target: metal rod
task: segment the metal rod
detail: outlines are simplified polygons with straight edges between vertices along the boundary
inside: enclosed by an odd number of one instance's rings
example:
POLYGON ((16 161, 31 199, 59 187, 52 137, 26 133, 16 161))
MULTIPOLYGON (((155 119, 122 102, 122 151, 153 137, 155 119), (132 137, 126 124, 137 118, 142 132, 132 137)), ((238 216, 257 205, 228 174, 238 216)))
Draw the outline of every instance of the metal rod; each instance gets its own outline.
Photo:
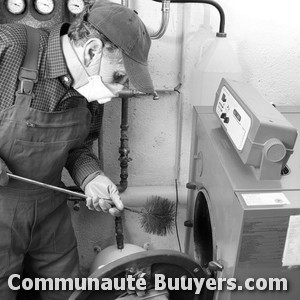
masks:
POLYGON ((86 199, 87 198, 89 197, 85 195, 85 194, 73 191, 55 186, 47 184, 37 181, 23 177, 9 173, 6 174, 11 178, 32 184, 46 188, 54 190, 60 192, 75 196, 86 199))
MULTIPOLYGON (((66 189, 51 185, 47 184, 37 181, 23 177, 9 173, 6 174, 11 178, 32 184, 46 188, 60 192, 74 196, 84 199, 83 201, 88 198, 88 196, 82 193, 77 192, 66 189)), ((125 209, 129 211, 137 213, 141 213, 140 211, 124 206, 124 210, 125 209)), ((113 204, 112 200, 103 198, 102 199, 110 202, 110 204, 113 204)))

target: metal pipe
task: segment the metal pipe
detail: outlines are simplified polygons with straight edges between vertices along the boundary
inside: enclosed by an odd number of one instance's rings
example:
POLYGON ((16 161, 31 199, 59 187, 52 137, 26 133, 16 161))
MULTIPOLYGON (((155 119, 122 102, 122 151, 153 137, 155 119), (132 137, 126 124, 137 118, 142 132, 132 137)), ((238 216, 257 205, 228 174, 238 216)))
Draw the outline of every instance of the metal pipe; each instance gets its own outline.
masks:
MULTIPOLYGON (((149 95, 135 90, 128 90, 121 92, 117 95, 122 99, 122 110, 121 115, 122 113, 121 129, 121 139, 120 137, 121 144, 119 150, 120 157, 119 158, 121 170, 120 178, 121 178, 120 182, 117 186, 120 193, 122 193, 127 189, 128 183, 128 162, 132 160, 129 157, 129 153, 130 151, 128 145, 128 126, 129 128, 128 121, 128 98, 141 95, 149 95)), ((165 32, 167 28, 169 20, 170 0, 162 0, 162 18, 161 25, 158 31, 154 34, 150 35, 152 39, 157 39, 161 37, 165 32)), ((121 0, 121 5, 128 7, 128 0, 121 0)), ((154 101, 159 99, 157 92, 154 92, 153 97, 154 101)))
POLYGON ((120 91, 115 97, 117 97, 121 98, 126 97, 128 98, 133 97, 148 96, 153 95, 153 100, 159 100, 159 95, 165 93, 171 93, 175 92, 180 93, 181 84, 179 84, 173 89, 169 89, 157 90, 152 94, 145 93, 134 89, 125 89, 120 91))
MULTIPOLYGON (((125 192, 120 195, 124 205, 131 207, 144 207, 148 199, 151 199, 152 196, 156 196, 168 199, 173 202, 176 202, 176 195, 174 185, 161 186, 153 185, 155 186, 148 185, 146 186, 129 186, 125 192)), ((185 186, 180 186, 179 184, 178 189, 178 196, 179 204, 186 205, 187 197, 187 190, 185 186)))
POLYGON ((104 108, 104 104, 98 104, 99 115, 100 121, 100 128, 98 138, 98 156, 100 163, 101 168, 103 171, 104 167, 104 162, 103 145, 103 118, 104 108))
POLYGON ((122 217, 118 216, 120 217, 115 217, 115 231, 117 246, 118 249, 123 249, 124 247, 124 237, 123 232, 122 217))
POLYGON ((120 178, 121 178, 120 182, 118 186, 118 189, 120 193, 124 192, 127 188, 128 184, 128 162, 132 160, 129 157, 129 152, 130 152, 128 144, 128 127, 129 129, 128 120, 128 97, 123 97, 121 101, 122 101, 121 122, 120 129, 121 127, 121 132, 119 154, 120 154, 119 158, 121 170, 120 178))
MULTIPOLYGON (((121 132, 119 154, 120 154, 119 158, 121 170, 120 178, 121 178, 120 182, 117 186, 120 193, 123 193, 127 189, 128 185, 128 163, 132 160, 129 156, 130 150, 128 144, 128 130, 129 126, 128 121, 128 113, 129 97, 147 96, 150 94, 140 92, 134 89, 126 89, 119 92, 118 97, 121 97, 122 104, 121 115, 121 126, 120 124, 121 132)), ((173 89, 175 90, 163 90, 160 92, 174 92, 174 91, 179 93, 180 85, 179 85, 173 89)), ((159 99, 157 92, 155 92, 153 99, 155 100, 159 99)))
POLYGON ((121 0, 121 4, 124 6, 128 7, 128 0, 121 0))
MULTIPOLYGON (((161 23, 159 29, 154 33, 149 33, 152 40, 153 39, 158 39, 162 37, 165 33, 167 29, 169 21, 170 11, 170 4, 171 0, 162 0, 162 7, 161 11, 162 11, 161 23)), ((121 0, 121 4, 124 6, 128 7, 128 0, 121 0)))
MULTIPOLYGON (((221 6, 221 5, 214 1, 210 0, 172 0, 173 3, 199 3, 208 4, 214 6, 218 11, 220 15, 220 20, 219 31, 217 34, 218 37, 226 37, 225 28, 225 14, 223 9, 221 6)), ((157 2, 161 2, 164 0, 153 0, 153 1, 157 2)))
POLYGON ((162 12, 161 22, 160 27, 157 32, 153 33, 150 33, 151 40, 152 39, 158 39, 162 37, 165 33, 168 26, 170 13, 170 0, 162 0, 162 8, 161 10, 162 12))
POLYGON ((159 98, 157 94, 157 92, 155 92, 152 94, 141 92, 137 90, 133 89, 124 89, 117 93, 115 97, 124 98, 124 97, 128 98, 132 97, 147 96, 153 95, 153 100, 158 100, 159 98))

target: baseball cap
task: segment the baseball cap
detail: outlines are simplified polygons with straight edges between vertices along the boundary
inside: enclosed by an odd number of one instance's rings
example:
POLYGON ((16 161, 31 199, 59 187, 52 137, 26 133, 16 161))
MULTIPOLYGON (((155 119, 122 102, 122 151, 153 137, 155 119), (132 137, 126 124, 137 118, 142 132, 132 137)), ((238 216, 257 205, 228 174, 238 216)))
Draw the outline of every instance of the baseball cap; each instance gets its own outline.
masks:
POLYGON ((144 24, 138 16, 136 12, 118 3, 103 1, 97 1, 92 7, 87 17, 87 21, 103 34, 114 44, 122 50, 123 61, 127 74, 132 85, 138 90, 145 93, 154 93, 154 89, 151 77, 148 68, 148 55, 151 44, 151 39, 144 24))

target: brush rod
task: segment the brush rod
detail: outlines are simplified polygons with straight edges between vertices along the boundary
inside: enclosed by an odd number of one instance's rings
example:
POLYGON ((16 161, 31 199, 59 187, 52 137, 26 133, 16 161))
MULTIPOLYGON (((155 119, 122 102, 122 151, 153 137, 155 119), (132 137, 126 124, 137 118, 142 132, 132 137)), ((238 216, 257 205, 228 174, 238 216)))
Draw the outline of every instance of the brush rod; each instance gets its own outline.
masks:
POLYGON ((85 195, 85 194, 73 191, 55 186, 47 184, 37 181, 23 177, 9 173, 6 174, 11 178, 18 180, 36 185, 50 189, 64 193, 82 198, 86 199, 87 198, 89 197, 85 195))
MULTIPOLYGON (((55 186, 47 184, 37 181, 23 177, 9 173, 6 174, 11 178, 25 182, 29 183, 46 188, 50 189, 67 194, 81 198, 83 202, 85 200, 89 197, 85 195, 85 194, 73 191, 55 186)), ((129 211, 137 213, 141 213, 140 211, 136 210, 130 208, 125 206, 124 209, 128 210, 129 211)), ((102 199, 110 202, 110 204, 114 204, 113 203, 110 199, 106 199, 102 198, 102 199)))

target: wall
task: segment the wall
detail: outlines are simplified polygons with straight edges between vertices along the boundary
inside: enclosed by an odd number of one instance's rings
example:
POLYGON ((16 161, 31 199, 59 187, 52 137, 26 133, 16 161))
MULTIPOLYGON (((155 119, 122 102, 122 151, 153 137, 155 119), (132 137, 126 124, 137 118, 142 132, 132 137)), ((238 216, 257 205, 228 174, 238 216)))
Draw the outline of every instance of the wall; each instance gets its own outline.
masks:
MULTIPOLYGON (((199 4, 171 4, 170 22, 166 34, 159 40, 153 40, 149 60, 149 66, 156 89, 173 89, 178 83, 182 83, 181 94, 173 93, 162 94, 159 101, 153 101, 151 97, 130 99, 129 108, 129 135, 130 156, 132 160, 129 164, 129 190, 136 186, 171 186, 175 192, 174 181, 176 177, 183 188, 188 179, 188 170, 191 135, 191 119, 192 105, 201 104, 200 92, 192 89, 191 78, 202 46, 206 44, 206 40, 214 37, 219 25, 219 16, 215 7, 199 4)), ((245 1, 237 0, 221 0, 217 2, 223 7, 226 17, 225 31, 243 71, 242 79, 257 88, 266 99, 277 104, 289 104, 298 105, 300 98, 300 21, 298 15, 300 5, 297 0, 282 1, 260 0, 245 1)), ((93 256, 93 246, 97 244, 103 248, 114 243, 113 219, 105 215, 88 211, 83 207, 80 212, 73 213, 73 218, 79 239, 81 257, 84 268, 88 266, 93 256)), ((120 119, 121 101, 117 99, 105 105, 104 130, 104 171, 114 182, 119 182, 119 169, 118 152, 120 132, 120 119)), ((139 220, 126 212, 124 225, 126 241, 142 246, 148 242, 152 248, 160 248, 179 249, 174 235, 164 238, 159 238, 144 234, 137 225, 139 220)), ((156 31, 160 22, 161 4, 150 0, 131 0, 128 5, 137 10, 151 32, 156 31)), ((185 198, 183 193, 179 213, 180 235, 183 241, 184 235, 185 198)), ((130 205, 130 198, 124 198, 130 205)), ((153 190, 154 196, 157 190, 153 190)))
MULTIPOLYGON (((219 16, 217 10, 212 6, 200 4, 173 4, 171 6, 170 22, 166 34, 159 40, 153 40, 149 59, 150 69, 157 89, 173 89, 179 82, 183 83, 181 97, 175 94, 161 96, 160 100, 156 102, 149 98, 132 99, 130 103, 130 120, 129 139, 132 161, 129 168, 129 181, 131 185, 162 185, 173 184, 175 173, 177 128, 179 101, 185 106, 183 116, 183 127, 185 131, 185 122, 189 122, 191 109, 186 107, 189 104, 201 104, 201 99, 197 100, 197 94, 191 89, 189 77, 199 56, 199 52, 204 41, 214 36, 219 26, 219 16)), ((295 0, 288 0, 285 5, 280 1, 252 1, 225 0, 217 2, 223 7, 226 17, 225 30, 229 40, 236 45, 237 58, 243 70, 243 79, 256 87, 267 100, 280 104, 297 104, 300 92, 298 74, 300 68, 299 29, 300 22, 297 14, 300 4, 295 0)), ((114 158, 118 157, 120 110, 120 101, 117 100, 106 105, 106 115, 104 125, 105 166, 107 174, 118 181, 118 161, 114 158)), ((160 14, 161 4, 150 0, 139 1, 130 0, 130 6, 138 11, 140 16, 151 31, 156 31, 160 22, 160 14)), ((187 128, 182 137, 182 160, 180 176, 182 185, 187 181, 187 165, 190 140, 187 128)))

